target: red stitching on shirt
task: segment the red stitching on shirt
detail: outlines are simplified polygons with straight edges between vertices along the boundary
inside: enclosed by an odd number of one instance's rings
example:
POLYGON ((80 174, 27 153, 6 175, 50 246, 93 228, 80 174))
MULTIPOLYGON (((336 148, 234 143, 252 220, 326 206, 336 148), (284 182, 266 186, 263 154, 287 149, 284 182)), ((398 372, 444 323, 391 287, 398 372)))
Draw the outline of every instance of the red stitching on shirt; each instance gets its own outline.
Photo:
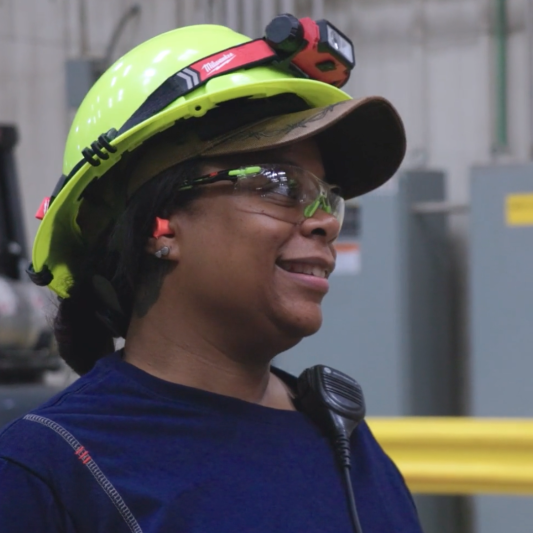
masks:
POLYGON ((84 465, 88 463, 91 459, 91 458, 88 451, 82 446, 80 446, 80 447, 76 449, 75 453, 82 462, 84 465))
POLYGON ((75 451, 75 455, 81 460, 116 508, 122 517, 132 533, 143 533, 142 529, 126 504, 116 489, 89 454, 88 452, 74 436, 64 428, 55 422, 45 417, 28 413, 23 419, 41 424, 52 430, 64 439, 71 447, 75 451))

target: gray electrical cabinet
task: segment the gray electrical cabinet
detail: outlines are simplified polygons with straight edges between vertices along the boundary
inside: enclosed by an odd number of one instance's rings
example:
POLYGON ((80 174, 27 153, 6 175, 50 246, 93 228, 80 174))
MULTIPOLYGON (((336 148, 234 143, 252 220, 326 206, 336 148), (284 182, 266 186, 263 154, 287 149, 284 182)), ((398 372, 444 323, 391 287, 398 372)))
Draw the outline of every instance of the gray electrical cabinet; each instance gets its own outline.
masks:
MULTIPOLYGON (((277 358, 276 364, 297 375, 305 368, 319 363, 331 365, 355 378, 363 388, 369 416, 430 416, 458 414, 457 395, 458 381, 456 360, 452 349, 450 257, 448 246, 446 213, 430 209, 422 214, 421 205, 443 201, 445 197, 445 177, 442 172, 419 170, 401 172, 383 187, 358 199, 357 206, 349 206, 347 219, 338 243, 337 268, 330 278, 330 290, 323 302, 323 325, 319 332, 277 358)), ((418 497, 419 509, 426 533, 458 533, 457 499, 450 498, 418 497)))
MULTIPOLYGON (((470 288, 471 366, 470 370, 471 392, 471 415, 483 417, 533 417, 533 164, 473 168, 471 183, 471 231, 470 288)), ((477 533, 530 533, 533 529, 533 498, 505 496, 478 496, 474 502, 474 521, 477 533)))

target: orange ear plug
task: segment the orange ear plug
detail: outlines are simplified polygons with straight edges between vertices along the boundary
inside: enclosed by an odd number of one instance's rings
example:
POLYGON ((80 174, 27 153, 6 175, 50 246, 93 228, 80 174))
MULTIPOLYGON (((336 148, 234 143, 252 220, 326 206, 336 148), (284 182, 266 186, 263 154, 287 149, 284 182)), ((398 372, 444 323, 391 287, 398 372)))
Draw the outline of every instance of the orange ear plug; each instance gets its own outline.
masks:
POLYGON ((172 234, 169 224, 169 220, 156 217, 154 226, 153 237, 156 238, 160 237, 160 236, 172 234))

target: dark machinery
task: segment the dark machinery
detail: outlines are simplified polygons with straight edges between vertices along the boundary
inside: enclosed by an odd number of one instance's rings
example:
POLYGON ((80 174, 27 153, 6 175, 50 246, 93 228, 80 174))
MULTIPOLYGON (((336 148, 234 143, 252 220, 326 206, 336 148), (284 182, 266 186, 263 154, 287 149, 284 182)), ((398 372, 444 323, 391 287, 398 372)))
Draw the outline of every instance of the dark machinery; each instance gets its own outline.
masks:
POLYGON ((58 369, 60 361, 54 344, 53 336, 47 314, 51 301, 47 291, 33 285, 24 272, 27 262, 27 251, 14 156, 14 148, 17 142, 17 131, 15 127, 0 125, 0 381, 35 381, 47 370, 58 369))

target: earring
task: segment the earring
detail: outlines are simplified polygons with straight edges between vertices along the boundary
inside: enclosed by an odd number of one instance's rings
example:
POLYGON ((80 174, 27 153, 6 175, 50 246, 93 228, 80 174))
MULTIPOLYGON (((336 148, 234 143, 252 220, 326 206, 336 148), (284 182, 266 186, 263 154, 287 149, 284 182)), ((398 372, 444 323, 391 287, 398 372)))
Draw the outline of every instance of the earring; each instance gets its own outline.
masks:
POLYGON ((159 259, 165 256, 168 256, 170 251, 170 248, 167 246, 165 246, 158 250, 154 253, 155 257, 159 259))

